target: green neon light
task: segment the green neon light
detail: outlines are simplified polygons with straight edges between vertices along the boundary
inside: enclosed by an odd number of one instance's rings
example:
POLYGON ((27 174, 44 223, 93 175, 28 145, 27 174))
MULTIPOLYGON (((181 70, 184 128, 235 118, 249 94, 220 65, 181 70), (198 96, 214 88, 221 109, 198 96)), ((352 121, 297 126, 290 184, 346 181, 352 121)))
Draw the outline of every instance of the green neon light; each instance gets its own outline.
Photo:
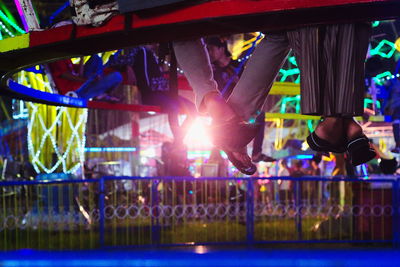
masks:
POLYGON ((2 30, 11 37, 12 37, 16 36, 8 29, 7 28, 0 20, 0 33, 1 31, 2 30))
POLYGON ((3 40, 3 35, 2 37, 1 29, 0 31, 0 40, 3 40))
POLYGON ((375 21, 372 23, 372 27, 376 27, 379 26, 380 22, 381 21, 375 21))
POLYGON ((23 30, 17 25, 13 22, 0 10, 0 18, 5 22, 6 22, 16 30, 20 33, 23 34, 25 34, 25 31, 23 30))
POLYGON ((296 95, 298 96, 288 97, 283 97, 280 109, 280 113, 286 113, 286 109, 288 101, 289 102, 294 102, 296 106, 295 105, 296 114, 299 114, 300 112, 300 95, 296 95))
POLYGON ((385 39, 383 40, 381 40, 379 44, 373 49, 371 49, 370 54, 371 56, 376 55, 378 55, 384 58, 391 58, 396 50, 395 44, 385 39), (383 51, 380 50, 385 50, 387 49, 388 46, 391 49, 387 52, 383 51), (386 49, 384 49, 385 47, 386 49))
MULTIPOLYGON (((366 98, 364 100, 364 108, 366 108, 368 104, 374 105, 373 104, 374 102, 372 99, 366 98)), ((377 100, 375 101, 376 103, 376 105, 379 110, 381 107, 381 105, 379 101, 377 100)))
POLYGON ((295 57, 293 56, 291 57, 289 57, 288 60, 289 62, 296 66, 297 66, 297 62, 295 57))
POLYGON ((314 128, 312 120, 307 120, 307 125, 309 129, 310 132, 313 132, 314 130, 314 128))
POLYGON ((8 18, 16 24, 18 24, 17 20, 15 18, 6 6, 1 0, 0 2, 0 7, 1 9, 8 18))
POLYGON ((279 72, 282 73, 282 78, 281 76, 280 82, 284 82, 288 77, 289 76, 295 75, 300 73, 300 70, 297 68, 293 68, 295 69, 283 70, 285 69, 280 69, 279 72))
POLYGON ((380 85, 385 81, 387 77, 391 77, 392 75, 393 74, 389 71, 387 71, 382 73, 381 73, 377 75, 374 78, 373 76, 373 80, 376 81, 374 82, 380 85))

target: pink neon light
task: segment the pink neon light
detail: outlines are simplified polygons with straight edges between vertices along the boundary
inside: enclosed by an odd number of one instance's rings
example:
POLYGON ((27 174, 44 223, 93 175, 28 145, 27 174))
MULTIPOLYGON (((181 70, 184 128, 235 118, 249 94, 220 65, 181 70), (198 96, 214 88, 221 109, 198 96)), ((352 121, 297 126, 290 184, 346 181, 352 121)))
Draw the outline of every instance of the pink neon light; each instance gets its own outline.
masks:
POLYGON ((22 10, 22 8, 19 1, 18 0, 14 0, 16 6, 21 19, 23 25, 26 32, 30 31, 29 30, 29 28, 26 21, 24 14, 22 10))

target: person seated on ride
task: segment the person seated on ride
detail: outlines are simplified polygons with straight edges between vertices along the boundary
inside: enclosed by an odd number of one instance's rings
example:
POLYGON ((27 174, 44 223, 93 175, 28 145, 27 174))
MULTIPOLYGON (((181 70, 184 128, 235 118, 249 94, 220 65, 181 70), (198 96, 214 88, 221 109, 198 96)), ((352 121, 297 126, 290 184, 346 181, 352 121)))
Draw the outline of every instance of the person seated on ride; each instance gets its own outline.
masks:
POLYGON ((178 148, 183 146, 183 141, 189 127, 192 123, 197 114, 194 104, 186 98, 178 95, 173 95, 170 89, 168 80, 164 75, 160 68, 158 60, 155 54, 156 45, 148 45, 129 48, 120 51, 113 56, 108 63, 109 67, 113 68, 122 72, 128 72, 133 71, 138 88, 141 95, 142 104, 160 106, 163 112, 167 112, 169 124, 174 138, 174 146, 178 148), (179 125, 179 114, 186 114, 185 120, 179 125))

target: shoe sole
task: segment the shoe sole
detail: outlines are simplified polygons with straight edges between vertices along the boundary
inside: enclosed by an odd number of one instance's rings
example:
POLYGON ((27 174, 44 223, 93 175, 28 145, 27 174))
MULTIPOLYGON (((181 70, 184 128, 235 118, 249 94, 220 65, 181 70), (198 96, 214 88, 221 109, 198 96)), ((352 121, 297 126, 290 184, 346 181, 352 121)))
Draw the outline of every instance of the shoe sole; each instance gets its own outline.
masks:
POLYGON ((343 153, 347 151, 343 148, 340 148, 336 149, 332 147, 320 144, 318 144, 318 141, 321 140, 325 142, 328 142, 320 138, 314 133, 311 133, 306 139, 306 141, 310 148, 315 151, 320 152, 326 152, 343 153))

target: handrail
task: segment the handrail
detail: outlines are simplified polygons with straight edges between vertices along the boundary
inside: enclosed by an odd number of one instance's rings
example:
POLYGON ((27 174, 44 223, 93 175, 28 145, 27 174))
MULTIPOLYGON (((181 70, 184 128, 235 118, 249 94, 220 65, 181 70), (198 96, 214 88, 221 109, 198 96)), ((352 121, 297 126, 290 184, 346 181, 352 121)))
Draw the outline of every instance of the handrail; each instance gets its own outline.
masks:
POLYGON ((365 179, 361 177, 355 178, 349 178, 337 176, 335 177, 323 176, 319 177, 313 176, 293 177, 287 176, 265 177, 201 177, 197 178, 189 176, 163 176, 151 177, 129 176, 104 176, 98 179, 76 179, 62 180, 64 179, 56 180, 44 180, 22 181, 0 181, 0 186, 10 186, 33 185, 59 184, 78 183, 97 183, 102 180, 106 181, 135 180, 147 180, 172 181, 170 180, 179 181, 206 181, 240 180, 247 181, 266 180, 277 181, 277 180, 300 181, 309 181, 346 182, 354 182, 377 183, 391 183, 400 182, 400 176, 393 176, 393 178, 381 178, 365 179))

